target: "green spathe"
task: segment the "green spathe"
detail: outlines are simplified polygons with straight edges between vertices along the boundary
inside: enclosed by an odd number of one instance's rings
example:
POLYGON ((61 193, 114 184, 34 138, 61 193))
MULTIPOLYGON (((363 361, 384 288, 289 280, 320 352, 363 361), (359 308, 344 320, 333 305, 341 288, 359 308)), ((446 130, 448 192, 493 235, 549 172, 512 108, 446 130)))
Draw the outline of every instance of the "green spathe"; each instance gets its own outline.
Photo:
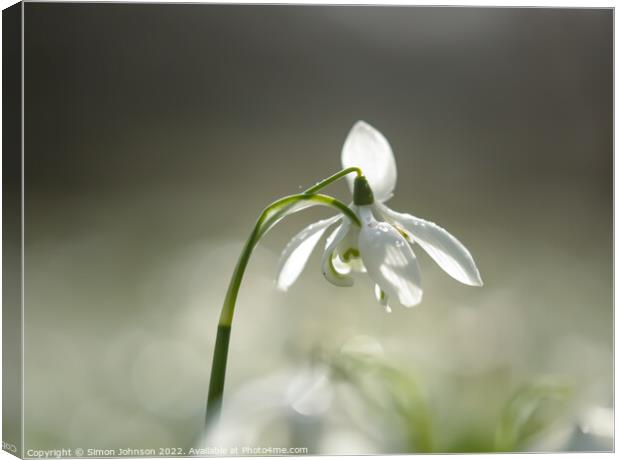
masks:
POLYGON ((374 202, 374 196, 371 188, 365 176, 359 175, 355 178, 354 185, 353 201, 355 205, 372 205, 374 202))

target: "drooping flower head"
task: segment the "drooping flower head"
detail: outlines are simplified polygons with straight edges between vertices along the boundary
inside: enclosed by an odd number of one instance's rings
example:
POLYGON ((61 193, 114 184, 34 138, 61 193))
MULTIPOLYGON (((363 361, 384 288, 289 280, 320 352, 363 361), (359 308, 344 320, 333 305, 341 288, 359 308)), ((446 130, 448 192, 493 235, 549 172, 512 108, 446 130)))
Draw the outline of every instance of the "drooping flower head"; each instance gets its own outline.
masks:
POLYGON ((365 176, 346 177, 354 199, 351 208, 361 220, 361 227, 356 226, 346 217, 339 215, 313 223, 296 235, 286 247, 280 259, 278 274, 276 281, 280 290, 287 290, 300 275, 312 251, 329 228, 335 226, 327 238, 322 260, 322 271, 327 280, 338 286, 353 286, 352 272, 367 273, 375 285, 375 297, 389 311, 388 303, 396 302, 408 307, 416 306, 422 299, 421 278, 417 259, 412 248, 416 243, 426 251, 445 272, 462 283, 473 286, 482 286, 482 280, 472 256, 462 243, 444 229, 433 223, 408 214, 397 212, 384 205, 392 196, 396 185, 397 173, 395 160, 390 144, 380 132, 364 121, 359 121, 352 128, 344 143, 341 158, 343 168, 359 167, 365 176))

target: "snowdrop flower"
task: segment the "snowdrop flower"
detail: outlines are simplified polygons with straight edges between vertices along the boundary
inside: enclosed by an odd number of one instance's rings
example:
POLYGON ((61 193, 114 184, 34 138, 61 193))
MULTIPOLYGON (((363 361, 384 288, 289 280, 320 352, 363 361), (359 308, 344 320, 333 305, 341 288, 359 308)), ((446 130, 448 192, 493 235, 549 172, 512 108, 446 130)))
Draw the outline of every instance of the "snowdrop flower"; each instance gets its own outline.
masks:
POLYGON ((342 153, 343 170, 324 179, 301 193, 283 197, 268 205, 260 214, 242 250, 232 275, 223 303, 218 323, 207 399, 206 420, 207 426, 216 426, 220 416, 230 339, 235 307, 244 274, 253 250, 265 234, 286 216, 311 206, 322 205, 336 210, 338 215, 315 223, 302 230, 286 247, 281 258, 277 282, 279 288, 285 290, 298 278, 312 251, 329 228, 336 227, 327 238, 322 261, 323 273, 330 282, 338 286, 349 286, 353 284, 352 272, 366 272, 374 282, 377 300, 389 311, 388 301, 392 299, 409 308, 422 300, 420 273, 412 245, 417 242, 449 275, 466 284, 483 285, 472 257, 465 247, 455 238, 437 225, 412 216, 393 211, 384 204, 392 195, 396 182, 396 165, 390 145, 379 132, 366 123, 358 122, 351 131, 345 142, 342 153), (353 195, 353 204, 349 206, 335 198, 318 192, 335 181, 354 172, 358 176, 349 182, 353 195))
POLYGON ((391 198, 396 184, 397 172, 395 160, 390 144, 380 132, 365 122, 359 121, 354 125, 344 143, 341 158, 343 168, 359 167, 365 176, 347 177, 354 199, 350 207, 362 223, 361 228, 353 224, 349 218, 341 214, 314 223, 305 228, 290 241, 280 259, 276 284, 279 289, 286 290, 295 282, 305 266, 310 255, 322 237, 331 227, 335 227, 327 238, 322 260, 322 271, 327 280, 338 286, 352 286, 354 281, 351 272, 366 272, 375 284, 375 294, 378 302, 390 311, 388 304, 393 299, 406 307, 413 307, 422 301, 422 292, 420 272, 413 246, 417 243, 448 274, 462 283, 473 286, 482 286, 482 279, 471 254, 456 238, 438 225, 411 215, 394 211, 384 204, 391 198))

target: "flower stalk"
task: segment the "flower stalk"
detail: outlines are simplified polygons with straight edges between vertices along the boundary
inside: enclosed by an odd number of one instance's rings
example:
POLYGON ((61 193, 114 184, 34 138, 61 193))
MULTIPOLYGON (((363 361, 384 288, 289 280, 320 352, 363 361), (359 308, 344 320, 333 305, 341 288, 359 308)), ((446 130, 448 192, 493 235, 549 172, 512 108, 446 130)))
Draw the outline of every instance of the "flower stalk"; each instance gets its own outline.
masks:
POLYGON ((363 177, 360 169, 356 167, 349 167, 319 182, 302 193, 285 197, 276 201, 263 210, 242 250, 230 281, 220 315, 217 332, 207 399, 206 421, 209 426, 217 422, 221 412, 221 402, 223 393, 232 324, 236 302, 243 277, 253 250, 262 236, 290 211, 297 205, 306 202, 310 205, 322 205, 331 207, 346 216, 357 225, 361 227, 361 222, 357 216, 347 205, 332 197, 315 193, 337 180, 355 171, 358 177, 363 177))

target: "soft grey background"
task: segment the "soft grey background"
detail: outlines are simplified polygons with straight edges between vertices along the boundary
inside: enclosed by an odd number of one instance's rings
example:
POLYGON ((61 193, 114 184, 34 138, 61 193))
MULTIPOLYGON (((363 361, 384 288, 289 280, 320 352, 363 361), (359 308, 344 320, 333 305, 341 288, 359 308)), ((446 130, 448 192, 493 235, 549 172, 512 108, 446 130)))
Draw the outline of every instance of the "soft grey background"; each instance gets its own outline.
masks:
MULTIPOLYGON (((457 236, 473 252, 486 285, 479 290, 454 282, 418 249, 426 300, 414 310, 395 309, 389 316, 375 303, 370 283, 358 282, 353 289, 337 289, 322 280, 317 254, 288 294, 277 293, 272 282, 279 252, 297 230, 328 211, 314 210, 294 216, 270 233, 254 256, 240 295, 233 332, 227 390, 231 396, 240 384, 300 362, 316 346, 335 351, 353 335, 371 336, 383 347, 385 359, 417 374, 430 397, 438 451, 487 450, 500 407, 521 383, 540 376, 557 375, 575 384, 578 407, 612 407, 612 10, 367 7, 62 4, 27 3, 25 9, 26 329, 26 448, 79 447, 170 447, 190 445, 201 428, 217 316, 234 263, 259 211, 270 201, 308 186, 339 169, 340 148, 352 123, 362 118, 382 131, 394 147, 400 178, 390 207, 437 222, 457 236)), ((346 202, 350 196, 343 184, 329 190, 346 202)), ((363 452, 398 450, 372 442, 363 452)), ((333 452, 343 446, 326 443, 316 451, 333 452)), ((564 444, 550 448, 586 448, 564 444)))

